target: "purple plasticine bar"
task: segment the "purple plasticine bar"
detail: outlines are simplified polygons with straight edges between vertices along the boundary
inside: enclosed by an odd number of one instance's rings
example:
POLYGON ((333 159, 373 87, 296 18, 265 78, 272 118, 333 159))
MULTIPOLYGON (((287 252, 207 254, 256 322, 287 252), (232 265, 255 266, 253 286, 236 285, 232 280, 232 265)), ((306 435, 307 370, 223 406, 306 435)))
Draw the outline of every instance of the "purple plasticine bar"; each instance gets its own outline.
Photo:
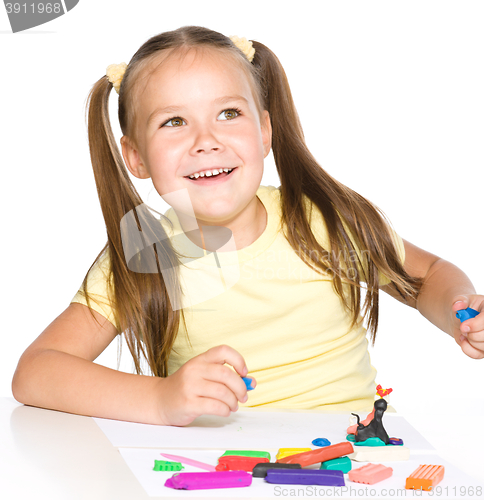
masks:
POLYGON ((266 477, 267 471, 270 469, 296 469, 301 470, 301 464, 292 464, 270 463, 259 463, 253 468, 252 473, 252 477, 266 477))
POLYGON ((342 471, 336 470, 325 470, 303 469, 299 470, 295 469, 278 469, 269 469, 265 478, 267 482, 275 484, 297 484, 310 485, 333 486, 345 486, 344 475, 342 471))
POLYGON ((165 486, 170 488, 177 489, 193 490, 204 489, 231 488, 251 486, 252 478, 251 474, 245 471, 222 471, 220 472, 195 472, 179 473, 175 474, 165 482, 165 486))

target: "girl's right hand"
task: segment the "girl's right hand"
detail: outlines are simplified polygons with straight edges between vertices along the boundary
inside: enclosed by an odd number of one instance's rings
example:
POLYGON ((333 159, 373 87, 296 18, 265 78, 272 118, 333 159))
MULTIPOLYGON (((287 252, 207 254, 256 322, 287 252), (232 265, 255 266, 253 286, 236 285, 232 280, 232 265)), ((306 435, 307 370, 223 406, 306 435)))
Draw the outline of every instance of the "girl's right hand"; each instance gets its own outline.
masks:
MULTIPOLYGON (((231 412, 237 411, 239 401, 245 403, 248 398, 246 385, 241 377, 245 377, 248 372, 244 359, 238 352, 226 345, 221 345, 210 349, 204 353, 193 358, 174 373, 166 378, 160 379, 163 389, 163 396, 160 402, 160 412, 163 425, 185 426, 189 424, 196 418, 204 414, 224 416, 230 416, 231 412), (231 365, 235 370, 235 372, 225 365, 231 365)), ((255 379, 253 379, 252 388, 256 385, 255 379)))

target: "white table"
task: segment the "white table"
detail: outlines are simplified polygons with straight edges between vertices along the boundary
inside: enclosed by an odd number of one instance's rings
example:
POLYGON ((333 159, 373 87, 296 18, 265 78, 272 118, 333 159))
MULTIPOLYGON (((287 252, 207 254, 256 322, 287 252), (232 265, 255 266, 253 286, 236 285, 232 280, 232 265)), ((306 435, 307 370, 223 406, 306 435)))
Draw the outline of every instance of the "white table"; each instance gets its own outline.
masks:
MULTIPOLYGON (((53 500, 100 499, 133 500, 150 498, 133 475, 116 448, 114 448, 95 422, 91 418, 19 405, 13 398, 0 398, 0 441, 1 445, 0 478, 0 498, 7 500, 14 499, 46 499, 53 500)), ((472 435, 471 427, 479 421, 482 425, 481 407, 469 411, 464 421, 449 413, 447 418, 438 408, 427 411, 418 425, 413 417, 405 416, 437 449, 438 454, 484 484, 484 461, 481 454, 484 442, 482 430, 477 430, 473 441, 466 440, 472 435), (445 438, 446 426, 449 421, 455 426, 451 437, 445 438), (463 440, 462 444, 458 445, 459 440, 463 440)))

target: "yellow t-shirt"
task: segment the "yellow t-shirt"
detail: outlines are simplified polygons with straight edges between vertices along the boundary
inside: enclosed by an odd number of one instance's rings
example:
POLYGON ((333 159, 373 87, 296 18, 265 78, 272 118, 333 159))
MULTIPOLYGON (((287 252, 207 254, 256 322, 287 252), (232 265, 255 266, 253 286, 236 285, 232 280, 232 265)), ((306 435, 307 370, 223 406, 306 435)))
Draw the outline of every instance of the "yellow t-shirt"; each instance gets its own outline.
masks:
MULTIPOLYGON (((238 251, 212 253, 191 263, 204 278, 189 282, 189 269, 181 268, 182 282, 194 291, 192 303, 183 307, 187 329, 181 324, 168 365, 170 375, 190 359, 217 345, 226 344, 239 351, 246 361, 249 372, 257 381, 257 388, 250 393, 247 406, 306 409, 320 408, 337 411, 355 411, 371 409, 374 401, 376 370, 371 366, 365 329, 361 326, 350 329, 350 320, 332 286, 331 280, 314 271, 300 259, 285 238, 281 230, 280 190, 272 186, 261 186, 256 193, 267 210, 267 226, 262 235, 248 247, 238 251), (200 301, 200 282, 208 300, 200 301), (209 274, 203 274, 202 260, 209 274)), ((94 300, 91 307, 113 322, 114 314, 109 305, 106 280, 108 263, 106 255, 91 273, 87 287, 94 300)), ((311 226, 322 247, 327 239, 321 213, 314 208, 311 218, 311 226)), ((170 209, 165 214, 173 223, 173 232, 166 228, 169 235, 183 233, 174 209, 170 209)), ((403 263, 404 249, 401 237, 392 233, 403 263)), ((85 298, 78 292, 72 301, 86 304, 85 298)), ((390 281, 381 275, 380 282, 384 284, 390 281)), ((184 248, 178 237, 177 244, 184 248)))

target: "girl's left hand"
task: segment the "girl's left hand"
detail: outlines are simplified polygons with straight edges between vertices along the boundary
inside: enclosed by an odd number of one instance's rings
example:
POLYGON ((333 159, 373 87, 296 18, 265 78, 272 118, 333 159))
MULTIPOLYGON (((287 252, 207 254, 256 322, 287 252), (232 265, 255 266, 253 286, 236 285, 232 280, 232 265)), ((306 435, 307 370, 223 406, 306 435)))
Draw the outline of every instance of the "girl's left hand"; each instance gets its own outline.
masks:
POLYGON ((452 310, 454 324, 453 333, 454 338, 461 348, 464 353, 468 356, 475 359, 480 359, 484 358, 484 295, 460 295, 455 298, 452 310), (455 315, 457 311, 468 308, 469 307, 476 310, 481 314, 473 318, 467 320, 461 323, 455 315))

